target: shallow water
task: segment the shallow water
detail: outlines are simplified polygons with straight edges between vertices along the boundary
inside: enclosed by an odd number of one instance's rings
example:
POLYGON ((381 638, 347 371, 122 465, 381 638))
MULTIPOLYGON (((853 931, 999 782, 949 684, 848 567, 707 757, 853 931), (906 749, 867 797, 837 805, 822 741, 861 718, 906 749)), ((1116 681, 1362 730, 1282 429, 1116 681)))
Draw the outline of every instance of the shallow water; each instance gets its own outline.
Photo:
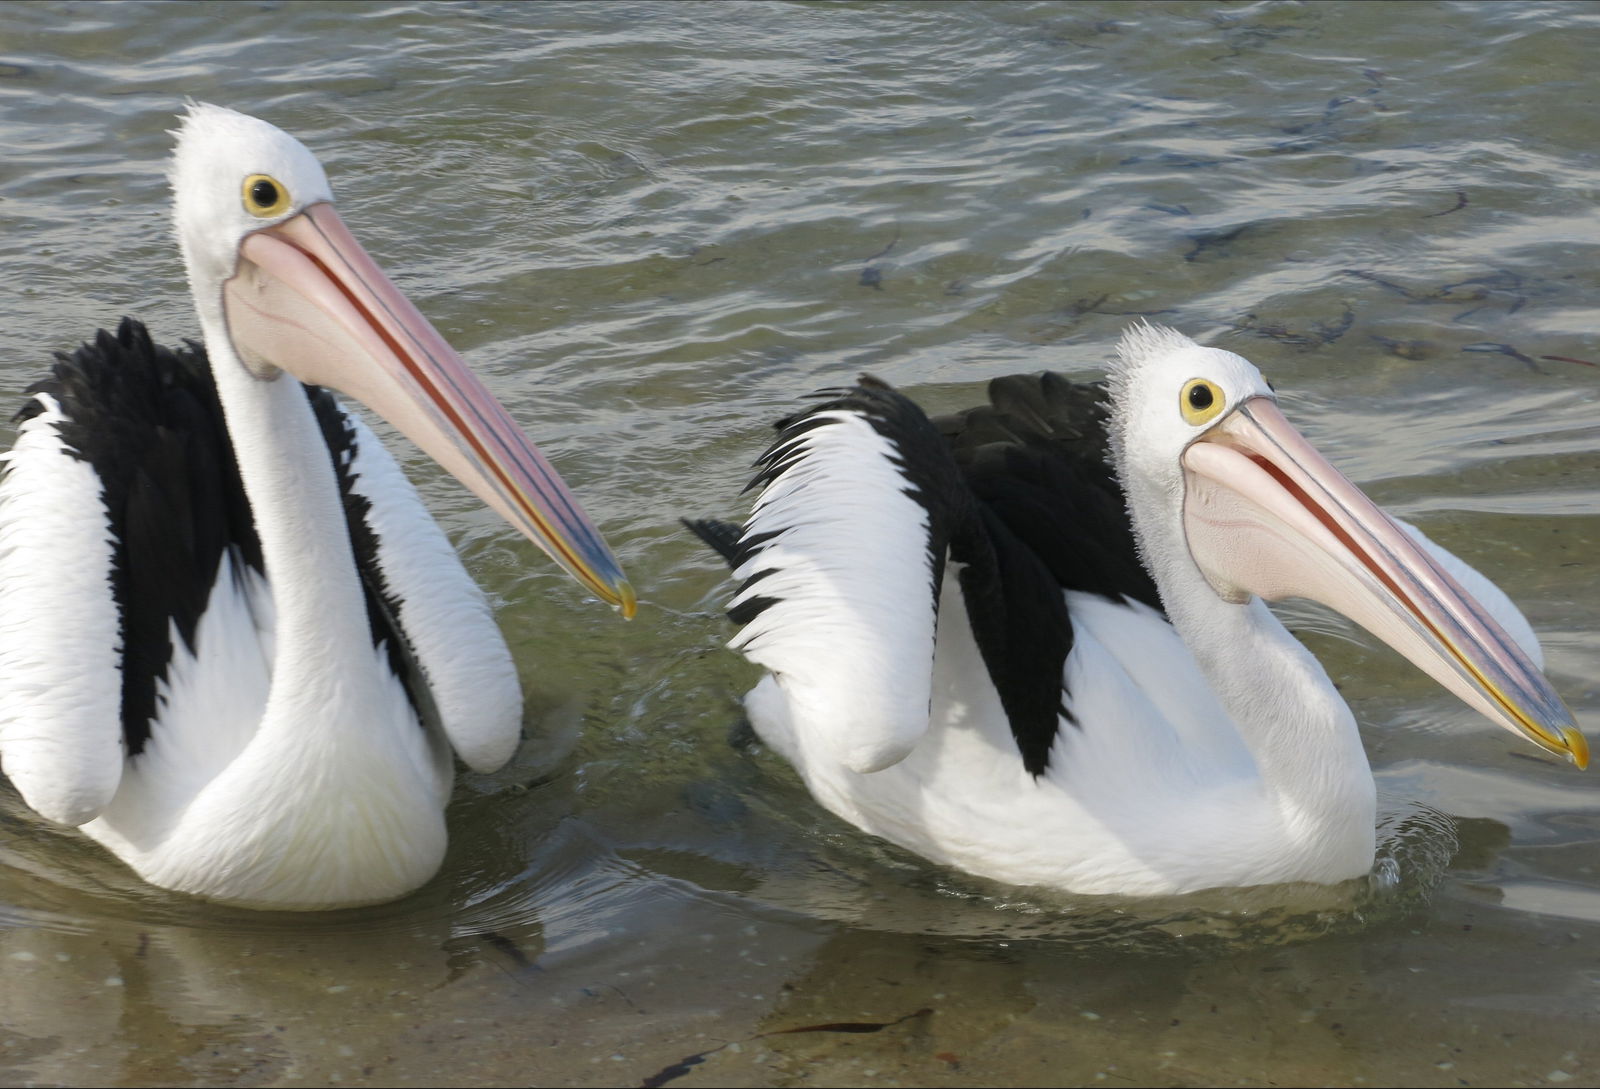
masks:
POLYGON ((1600 367, 1600 155, 1594 143, 1600 11, 1552 4, 456 5, 66 5, 0 7, 0 401, 17 403, 50 354, 131 312, 169 341, 196 332, 165 215, 165 133, 185 94, 260 114, 300 136, 324 160, 352 229, 538 439, 602 524, 642 594, 639 619, 623 625, 412 450, 405 462, 496 602, 528 688, 527 743, 508 769, 459 779, 445 872, 401 904, 307 918, 229 911, 149 890, 89 842, 31 820, 8 787, 0 796, 0 1076, 7 1084, 861 1084, 1526 1084, 1600 1081, 1591 1027, 1600 1004, 1600 798, 1593 779, 1516 744, 1337 617, 1289 608, 1357 711, 1381 786, 1393 879, 1330 889, 1245 890, 1164 903, 1069 901, 959 878, 868 839, 818 811, 780 761, 728 743, 754 671, 724 650, 724 572, 677 527, 678 516, 730 514, 769 423, 807 392, 870 370, 941 412, 974 403, 990 376, 1046 368, 1092 376, 1126 322, 1144 314, 1248 355, 1274 379, 1290 416, 1370 493, 1504 585, 1541 633, 1555 682, 1591 733, 1600 725, 1600 367))

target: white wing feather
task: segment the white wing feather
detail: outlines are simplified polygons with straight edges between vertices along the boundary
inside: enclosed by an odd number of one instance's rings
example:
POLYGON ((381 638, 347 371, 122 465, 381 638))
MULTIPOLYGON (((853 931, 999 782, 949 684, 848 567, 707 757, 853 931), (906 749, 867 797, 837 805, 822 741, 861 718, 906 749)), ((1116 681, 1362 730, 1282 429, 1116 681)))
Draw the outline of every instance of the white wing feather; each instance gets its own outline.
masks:
POLYGON ((397 618, 424 673, 448 739, 462 760, 475 771, 493 771, 508 761, 519 743, 523 701, 516 668, 482 590, 465 570, 456 551, 388 451, 360 418, 345 412, 355 437, 354 489, 370 503, 368 520, 378 539, 378 565, 389 590, 400 602, 397 618))
POLYGON ((62 441, 56 426, 66 420, 58 403, 46 393, 36 395, 44 410, 22 424, 0 487, 0 765, 31 808, 49 819, 74 826, 96 817, 118 790, 124 759, 121 719, 122 687, 120 621, 111 583, 113 544, 99 478, 89 463, 74 456, 62 441))
POLYGON ((927 510, 906 494, 907 481, 896 468, 897 448, 858 413, 831 409, 811 418, 830 422, 809 427, 771 453, 773 459, 794 461, 765 488, 746 526, 744 540, 774 534, 755 548, 733 574, 748 583, 730 603, 730 612, 757 599, 773 599, 729 644, 772 672, 772 679, 753 692, 747 706, 756 729, 780 750, 797 743, 824 750, 842 766, 858 772, 873 772, 905 758, 928 728, 936 617, 927 510))

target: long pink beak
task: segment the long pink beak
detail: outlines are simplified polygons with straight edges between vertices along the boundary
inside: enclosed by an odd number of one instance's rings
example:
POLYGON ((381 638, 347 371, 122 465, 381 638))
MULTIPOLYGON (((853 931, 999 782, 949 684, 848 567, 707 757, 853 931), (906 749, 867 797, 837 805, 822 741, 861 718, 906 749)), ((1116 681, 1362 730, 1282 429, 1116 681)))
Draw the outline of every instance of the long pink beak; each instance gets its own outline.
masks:
POLYGON ((1296 595, 1319 601, 1361 624, 1488 718, 1545 749, 1586 767, 1589 748, 1571 713, 1543 675, 1501 625, 1405 531, 1321 456, 1288 422, 1270 399, 1258 396, 1243 403, 1184 451, 1186 486, 1184 523, 1191 554, 1219 595, 1238 602, 1253 594, 1270 601, 1296 595))
POLYGON ((564 482, 457 354, 368 256, 330 205, 317 202, 289 220, 247 235, 240 247, 237 273, 224 284, 223 297, 230 334, 243 362, 264 379, 283 369, 302 381, 339 389, 380 414, 587 587, 631 618, 635 609, 635 594, 609 548, 564 482))

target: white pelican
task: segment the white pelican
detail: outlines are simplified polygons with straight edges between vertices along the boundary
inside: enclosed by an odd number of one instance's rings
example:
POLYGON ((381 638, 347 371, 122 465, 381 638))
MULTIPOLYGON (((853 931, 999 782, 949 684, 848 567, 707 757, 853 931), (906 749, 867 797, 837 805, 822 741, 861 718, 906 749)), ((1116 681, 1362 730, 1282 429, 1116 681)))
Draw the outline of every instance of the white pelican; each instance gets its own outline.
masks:
POLYGON ((1007 883, 1089 894, 1168 895, 1206 888, 1297 881, 1332 883, 1367 873, 1375 860, 1375 788, 1353 716, 1318 663, 1262 603, 1293 595, 1318 599, 1361 623, 1493 721, 1584 767, 1587 743, 1539 670, 1540 652, 1528 624, 1489 581, 1374 505, 1287 424, 1270 386, 1247 360, 1156 327, 1127 332, 1105 388, 1050 376, 1001 378, 990 386, 991 405, 933 424, 908 399, 869 378, 784 422, 751 487, 762 488, 746 527, 691 523, 743 581, 728 610, 742 629, 730 645, 770 671, 745 699, 757 735, 794 764, 818 802, 855 825, 940 863, 1007 883))
POLYGON ((447 344, 372 262, 334 212, 324 170, 300 143, 268 123, 211 105, 191 104, 179 130, 171 169, 176 229, 206 348, 158 349, 132 320, 79 349, 33 389, 0 491, 0 762, 26 803, 47 819, 82 828, 152 884, 216 901, 280 909, 318 909, 382 901, 409 893, 438 870, 447 841, 443 813, 453 778, 451 750, 477 771, 500 767, 517 746, 522 703, 515 668, 483 597, 394 461, 365 426, 316 385, 342 390, 379 412, 601 598, 632 614, 634 595, 602 538, 552 469, 447 344))

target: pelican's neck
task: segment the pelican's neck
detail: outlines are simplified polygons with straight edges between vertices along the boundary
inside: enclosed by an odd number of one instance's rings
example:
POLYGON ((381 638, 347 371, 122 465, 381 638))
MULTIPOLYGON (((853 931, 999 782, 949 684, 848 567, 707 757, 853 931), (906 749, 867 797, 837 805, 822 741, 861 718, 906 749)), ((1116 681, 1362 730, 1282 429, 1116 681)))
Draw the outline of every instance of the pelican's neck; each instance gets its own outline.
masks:
POLYGON ((287 373, 265 381, 250 374, 235 355, 218 305, 206 308, 197 296, 197 306, 222 408, 259 538, 276 614, 273 680, 266 721, 307 718, 301 714, 272 714, 288 701, 327 712, 315 718, 334 718, 352 679, 371 672, 373 659, 369 626, 336 477, 325 442, 303 386, 287 373))
POLYGON ((1127 487, 1129 509, 1141 554, 1155 581, 1169 619, 1195 657, 1254 758, 1262 781, 1287 825, 1305 836, 1319 837, 1336 830, 1370 838, 1375 817, 1373 779, 1353 716, 1318 662, 1257 597, 1237 606, 1217 596, 1192 558, 1181 529, 1182 498, 1133 481, 1127 487))

